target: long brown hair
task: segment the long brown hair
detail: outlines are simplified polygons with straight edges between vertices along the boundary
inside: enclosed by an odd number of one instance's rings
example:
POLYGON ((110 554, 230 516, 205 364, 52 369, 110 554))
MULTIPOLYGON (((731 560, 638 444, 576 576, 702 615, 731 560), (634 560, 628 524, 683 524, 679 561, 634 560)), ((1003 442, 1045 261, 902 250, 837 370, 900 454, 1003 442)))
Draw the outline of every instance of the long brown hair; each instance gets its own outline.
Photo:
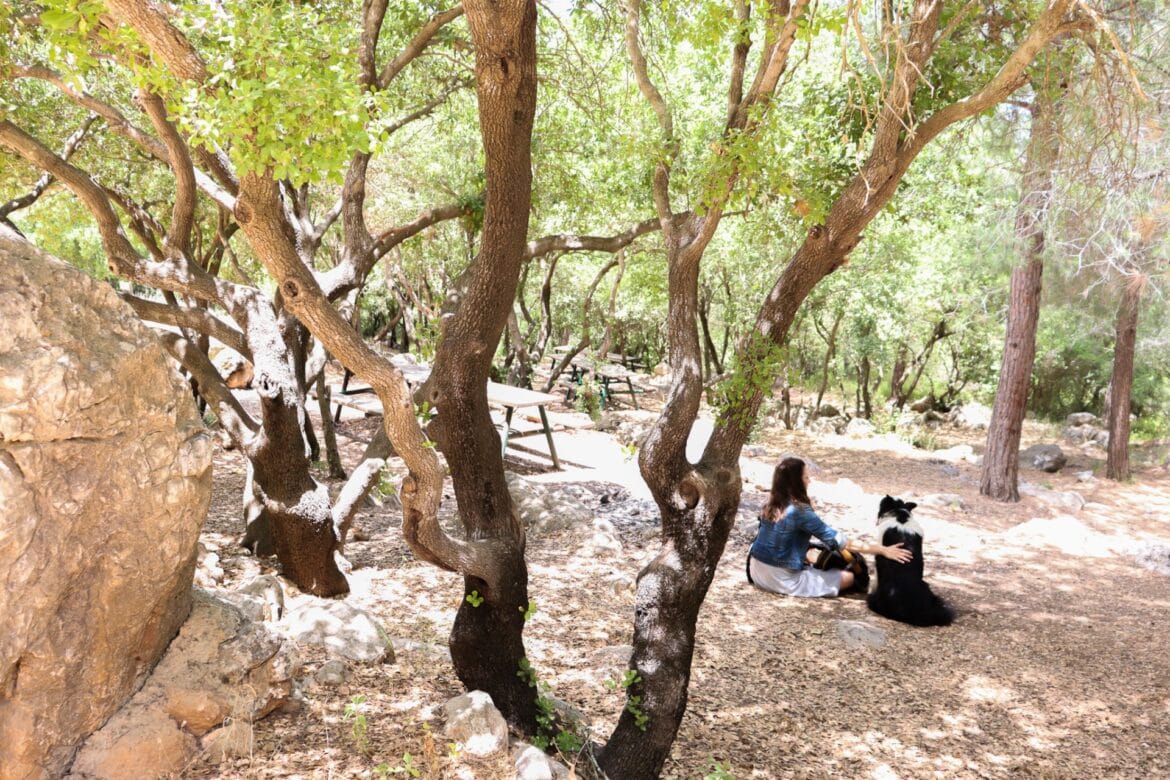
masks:
POLYGON ((797 503, 811 505, 803 480, 805 461, 796 457, 786 457, 778 464, 774 471, 770 496, 769 500, 763 511, 764 518, 771 522, 775 522, 789 505, 797 503))

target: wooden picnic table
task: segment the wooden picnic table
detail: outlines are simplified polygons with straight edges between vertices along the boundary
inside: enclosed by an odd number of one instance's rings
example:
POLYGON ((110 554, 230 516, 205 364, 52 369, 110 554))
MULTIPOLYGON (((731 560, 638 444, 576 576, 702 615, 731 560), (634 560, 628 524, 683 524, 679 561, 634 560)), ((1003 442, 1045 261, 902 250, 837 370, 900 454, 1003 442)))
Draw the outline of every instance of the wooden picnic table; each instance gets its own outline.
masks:
MULTIPOLYGON (((554 468, 561 468, 547 414, 547 404, 561 401, 559 396, 488 381, 487 386, 487 399, 489 404, 503 409, 505 414, 501 432, 502 436, 501 453, 516 439, 544 434, 554 468), (512 425, 515 409, 537 408, 541 427, 529 430, 514 429, 512 425)), ((369 386, 363 383, 356 387, 349 387, 348 375, 343 381, 340 392, 333 394, 333 401, 339 405, 335 419, 340 415, 341 406, 347 407, 361 412, 367 416, 380 416, 384 413, 381 401, 369 386)), ((395 367, 403 374, 409 386, 416 387, 430 377, 431 370, 429 366, 396 362, 395 367)), ((531 453, 536 451, 514 445, 518 449, 531 453)))
MULTIPOLYGON (((609 400, 616 394, 629 394, 634 409, 639 409, 637 395, 646 392, 643 388, 635 386, 633 382, 634 373, 624 366, 609 362, 599 362, 586 357, 580 357, 570 362, 569 384, 565 396, 566 401, 571 399, 575 391, 575 387, 582 383, 586 374, 593 372, 600 384, 601 407, 605 408, 609 400), (620 386, 624 383, 625 387, 620 386)), ((556 347, 554 351, 568 352, 568 347, 556 347)))

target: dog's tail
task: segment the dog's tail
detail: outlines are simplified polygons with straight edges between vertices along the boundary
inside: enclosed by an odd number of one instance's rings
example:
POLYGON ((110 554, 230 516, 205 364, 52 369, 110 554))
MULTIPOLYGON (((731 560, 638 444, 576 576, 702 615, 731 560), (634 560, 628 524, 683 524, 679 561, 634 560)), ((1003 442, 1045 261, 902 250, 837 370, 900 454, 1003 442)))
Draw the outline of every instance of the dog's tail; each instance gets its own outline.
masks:
POLYGON ((755 584, 750 572, 751 556, 750 550, 746 558, 745 569, 746 577, 749 584, 755 584))
POLYGON ((952 624, 955 615, 952 607, 943 599, 934 593, 926 583, 922 583, 925 591, 920 601, 921 611, 911 617, 917 619, 909 621, 915 626, 947 626, 952 624))

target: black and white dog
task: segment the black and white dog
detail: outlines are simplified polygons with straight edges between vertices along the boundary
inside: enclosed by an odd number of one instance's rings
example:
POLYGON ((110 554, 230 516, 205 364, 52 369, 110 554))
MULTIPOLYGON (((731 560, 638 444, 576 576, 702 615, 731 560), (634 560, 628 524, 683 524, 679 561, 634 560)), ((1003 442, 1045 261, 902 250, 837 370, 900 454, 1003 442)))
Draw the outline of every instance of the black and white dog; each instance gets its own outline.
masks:
POLYGON ((878 516, 878 534, 884 546, 901 543, 913 553, 913 558, 905 565, 878 555, 876 562, 876 587, 866 598, 870 609, 885 617, 916 626, 943 626, 952 624, 954 613, 950 606, 933 592, 923 579, 923 532, 919 524, 910 516, 917 503, 905 502, 887 495, 880 502, 878 516))

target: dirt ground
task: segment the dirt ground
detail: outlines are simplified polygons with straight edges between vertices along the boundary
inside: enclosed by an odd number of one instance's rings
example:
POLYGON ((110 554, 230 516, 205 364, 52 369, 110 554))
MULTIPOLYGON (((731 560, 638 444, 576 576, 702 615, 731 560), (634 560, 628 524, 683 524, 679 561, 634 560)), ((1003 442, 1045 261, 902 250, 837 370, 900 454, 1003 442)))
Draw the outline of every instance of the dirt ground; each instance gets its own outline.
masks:
MULTIPOLYGON (((936 452, 916 449, 894 435, 860 438, 764 430, 744 465, 743 507, 700 617, 687 711, 664 778, 1170 777, 1170 694, 1165 625, 1170 612, 1170 577, 1138 564, 1141 550, 1170 550, 1170 473, 1161 465, 1143 466, 1129 485, 1083 476, 1085 470, 1103 474, 1102 455, 1061 443, 1072 462, 1058 475, 1022 469, 1020 477, 1045 490, 1076 492, 1088 503, 1076 512, 1030 496, 1011 506, 978 496, 978 466, 952 444, 982 449, 984 433, 946 428, 937 433, 936 452), (790 452, 816 463, 811 494, 827 523, 865 537, 884 493, 921 503, 915 514, 926 533, 927 578, 958 609, 957 621, 946 629, 916 629, 876 617, 860 599, 796 600, 756 590, 744 581, 743 563, 772 465, 790 452), (838 633, 841 621, 860 621, 885 633, 881 647, 850 648, 838 633)), ((444 654, 446 637, 462 593, 460 578, 415 560, 402 540, 396 511, 372 508, 357 521, 366 538, 349 541, 351 602, 379 618, 395 641, 396 661, 376 666, 350 665, 350 679, 338 688, 306 684, 301 707, 254 723, 254 755, 223 766, 195 762, 183 776, 203 778, 512 777, 509 761, 480 762, 453 753, 442 733, 442 703, 463 692, 444 654)), ((656 551, 655 516, 618 525, 624 550, 620 557, 581 556, 571 531, 529 536, 530 593, 538 608, 525 633, 527 651, 542 680, 588 719, 594 740, 605 741, 625 699, 603 683, 619 677, 628 657, 633 611, 633 578, 656 551)), ((562 459, 588 467, 555 472, 537 460, 508 456, 508 467, 552 487, 575 483, 601 507, 602 495, 637 495, 637 466, 607 434, 568 429, 556 435, 562 459)), ((214 502, 202 539, 220 554, 229 588, 272 569, 273 561, 254 559, 238 548, 243 461, 235 451, 218 452, 214 502)), ((352 419, 340 425, 347 466, 352 467, 376 421, 352 419)), ((1057 441, 1058 430, 1030 424, 1024 441, 1057 441)), ((302 648, 307 677, 327 659, 317 650, 302 648)), ((564 410, 553 418, 582 424, 585 418, 564 410)), ((455 511, 449 490, 443 512, 455 511)))

